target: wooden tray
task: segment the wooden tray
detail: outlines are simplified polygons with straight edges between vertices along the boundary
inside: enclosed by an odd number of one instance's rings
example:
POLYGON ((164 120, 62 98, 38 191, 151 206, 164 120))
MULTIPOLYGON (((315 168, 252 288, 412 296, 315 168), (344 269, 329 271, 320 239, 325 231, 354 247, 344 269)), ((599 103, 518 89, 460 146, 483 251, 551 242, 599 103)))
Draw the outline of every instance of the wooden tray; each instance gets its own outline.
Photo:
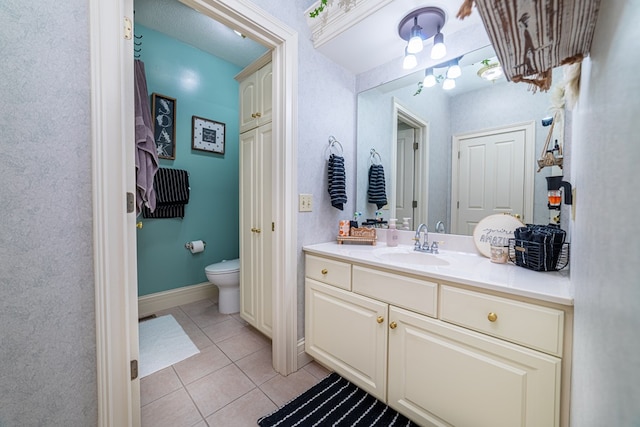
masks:
POLYGON ((337 238, 338 244, 342 244, 347 243, 354 244, 358 243, 365 244, 376 245, 377 238, 375 236, 373 237, 367 237, 345 236, 337 236, 337 238))

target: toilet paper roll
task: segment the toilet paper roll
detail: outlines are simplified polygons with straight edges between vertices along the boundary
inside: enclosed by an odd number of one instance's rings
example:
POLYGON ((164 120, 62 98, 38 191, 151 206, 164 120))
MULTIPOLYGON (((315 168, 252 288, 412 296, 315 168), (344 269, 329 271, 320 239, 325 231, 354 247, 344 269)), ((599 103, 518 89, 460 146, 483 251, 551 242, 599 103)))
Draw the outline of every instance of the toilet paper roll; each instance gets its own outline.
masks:
POLYGON ((201 240, 191 241, 190 249, 191 253, 199 253, 204 251, 205 245, 203 241, 201 240))

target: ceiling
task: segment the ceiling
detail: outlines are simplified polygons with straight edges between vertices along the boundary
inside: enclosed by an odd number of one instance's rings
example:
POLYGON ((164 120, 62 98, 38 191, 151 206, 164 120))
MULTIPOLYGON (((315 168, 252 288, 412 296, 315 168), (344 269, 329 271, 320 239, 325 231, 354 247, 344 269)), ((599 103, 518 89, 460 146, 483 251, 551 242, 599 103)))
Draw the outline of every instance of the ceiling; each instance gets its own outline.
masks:
MULTIPOLYGON (((442 29, 445 43, 453 38, 453 34, 461 32, 480 30, 484 33, 484 27, 479 15, 476 11, 462 21, 455 17, 462 1, 450 0, 393 0, 379 10, 345 30, 338 36, 318 47, 318 50, 356 74, 362 73, 392 61, 397 61, 401 64, 407 42, 398 35, 398 25, 409 12, 428 6, 437 7, 443 10, 445 14, 445 23, 442 29)), ((433 43, 433 37, 424 42, 425 49, 417 55, 429 55, 430 49, 433 43)))
MULTIPOLYGON (((439 7, 445 12, 446 18, 442 32, 445 37, 445 44, 455 33, 483 27, 478 12, 461 21, 455 17, 461 2, 452 0, 394 0, 374 13, 356 24, 317 49, 334 61, 356 74, 364 72, 392 61, 401 61, 406 42, 398 36, 398 25, 404 16, 415 9, 427 6, 439 7)), ((205 16, 176 0, 134 0, 135 22, 179 40, 243 68, 267 51, 264 46, 247 38, 240 38, 229 28, 205 16)), ((425 49, 418 55, 428 55, 432 40, 425 41, 425 49)), ((296 0, 306 4, 311 5, 312 0, 296 0)))
POLYGON ((234 33, 230 28, 184 5, 177 0, 134 0, 135 23, 165 34, 171 37, 209 53, 237 66, 244 68, 268 50, 264 46, 248 38, 243 38, 234 33))

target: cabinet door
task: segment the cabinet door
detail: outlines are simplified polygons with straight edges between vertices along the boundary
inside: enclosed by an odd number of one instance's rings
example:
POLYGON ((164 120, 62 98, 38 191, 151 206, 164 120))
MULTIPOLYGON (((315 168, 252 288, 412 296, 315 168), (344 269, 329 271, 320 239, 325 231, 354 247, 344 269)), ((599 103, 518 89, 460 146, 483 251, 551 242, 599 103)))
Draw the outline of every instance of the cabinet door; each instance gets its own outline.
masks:
POLYGON ((257 76, 256 72, 239 83, 240 101, 240 133, 243 133, 257 127, 257 120, 255 114, 258 107, 258 97, 257 76))
POLYGON ((257 79, 258 87, 257 112, 258 126, 272 121, 273 101, 272 86, 273 88, 272 79, 272 63, 268 63, 258 71, 257 79))
POLYGON ((497 427, 538 426, 550 427, 559 425, 559 411, 561 359, 506 342, 391 306, 389 320, 391 326, 398 325, 389 332, 389 405, 422 425, 449 426, 497 427))
POLYGON ((305 351, 316 359, 380 400, 386 401, 386 376, 387 360, 386 356, 387 340, 387 305, 307 278, 305 282, 305 351))
POLYGON ((240 135, 240 213, 241 217, 240 230, 240 250, 241 268, 240 273, 241 317, 267 336, 272 337, 272 224, 271 180, 272 166, 272 138, 271 123, 240 135))

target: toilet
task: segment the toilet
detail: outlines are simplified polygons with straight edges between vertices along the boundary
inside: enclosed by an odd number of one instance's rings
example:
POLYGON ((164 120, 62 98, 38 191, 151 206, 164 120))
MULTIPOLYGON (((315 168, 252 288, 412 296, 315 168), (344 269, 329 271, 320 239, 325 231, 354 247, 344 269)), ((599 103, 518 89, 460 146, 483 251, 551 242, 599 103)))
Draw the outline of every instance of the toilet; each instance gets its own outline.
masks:
POLYGON ((223 314, 230 314, 239 312, 240 307, 239 273, 240 263, 240 259, 224 260, 220 262, 209 265, 204 269, 208 280, 218 287, 219 295, 218 300, 219 312, 223 314))

